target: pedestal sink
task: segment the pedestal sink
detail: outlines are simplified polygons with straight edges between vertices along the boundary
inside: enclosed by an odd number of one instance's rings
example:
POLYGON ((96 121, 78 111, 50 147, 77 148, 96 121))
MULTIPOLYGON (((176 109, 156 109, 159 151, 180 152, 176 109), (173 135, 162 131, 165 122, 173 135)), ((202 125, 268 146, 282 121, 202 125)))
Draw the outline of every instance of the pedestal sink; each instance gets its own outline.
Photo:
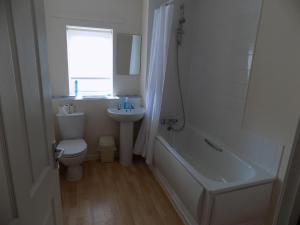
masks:
POLYGON ((120 122, 120 163, 125 166, 129 166, 132 162, 133 146, 133 123, 143 118, 145 112, 144 108, 126 109, 108 108, 107 111, 109 116, 113 119, 119 122, 120 122))

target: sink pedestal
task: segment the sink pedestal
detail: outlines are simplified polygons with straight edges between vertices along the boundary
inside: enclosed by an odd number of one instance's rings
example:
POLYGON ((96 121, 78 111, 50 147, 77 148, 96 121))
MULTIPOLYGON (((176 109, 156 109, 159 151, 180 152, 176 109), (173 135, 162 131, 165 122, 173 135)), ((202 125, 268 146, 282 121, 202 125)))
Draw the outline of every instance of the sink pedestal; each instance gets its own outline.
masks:
POLYGON ((126 109, 112 108, 108 108, 107 111, 109 116, 116 121, 120 122, 120 163, 125 166, 129 166, 132 162, 133 152, 133 128, 134 122, 138 121, 142 119, 145 113, 145 109, 143 108, 126 109))
POLYGON ((133 122, 121 122, 120 125, 120 162, 123 166, 127 166, 131 164, 132 163, 133 149, 133 122))

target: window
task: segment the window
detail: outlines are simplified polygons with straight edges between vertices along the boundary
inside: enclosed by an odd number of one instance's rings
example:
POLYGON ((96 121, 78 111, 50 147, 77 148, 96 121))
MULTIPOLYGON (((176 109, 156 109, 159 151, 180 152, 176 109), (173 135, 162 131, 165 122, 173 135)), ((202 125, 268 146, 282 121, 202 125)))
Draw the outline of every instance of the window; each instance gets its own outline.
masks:
POLYGON ((86 96, 109 95, 113 95, 113 31, 110 29, 103 29, 84 27, 67 26, 66 32, 67 34, 67 46, 68 64, 69 86, 69 96, 86 96))

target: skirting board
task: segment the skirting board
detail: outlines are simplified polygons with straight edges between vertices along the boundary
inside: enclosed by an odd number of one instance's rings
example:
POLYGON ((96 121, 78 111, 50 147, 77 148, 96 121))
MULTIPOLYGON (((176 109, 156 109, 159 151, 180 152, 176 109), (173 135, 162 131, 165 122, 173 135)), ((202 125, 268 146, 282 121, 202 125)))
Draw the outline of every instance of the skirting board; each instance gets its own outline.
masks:
MULTIPOLYGON (((84 161, 100 160, 100 154, 99 152, 95 152, 97 153, 87 154, 84 161)), ((119 152, 117 151, 115 151, 115 160, 118 160, 119 158, 119 154, 118 156, 119 152)))
POLYGON ((182 221, 185 225, 199 225, 194 219, 183 204, 176 194, 172 189, 166 180, 160 173, 157 169, 151 166, 150 167, 150 168, 154 176, 166 194, 168 198, 172 204, 176 211, 180 217, 182 221))
POLYGON ((85 158, 85 161, 89 161, 96 160, 100 159, 100 155, 98 153, 94 153, 92 154, 87 154, 85 158))

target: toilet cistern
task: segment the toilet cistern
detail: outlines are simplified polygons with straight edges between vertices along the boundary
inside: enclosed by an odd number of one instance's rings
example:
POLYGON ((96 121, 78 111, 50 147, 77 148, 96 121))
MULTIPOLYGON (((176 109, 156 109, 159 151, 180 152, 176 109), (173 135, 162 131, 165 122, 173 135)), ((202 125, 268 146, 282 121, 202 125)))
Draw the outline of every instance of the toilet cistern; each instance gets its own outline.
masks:
POLYGON ((133 123, 141 119, 142 119, 145 113, 145 109, 143 108, 137 108, 131 107, 131 109, 117 108, 109 108, 108 107, 107 112, 110 117, 116 121, 120 122, 120 163, 125 166, 129 166, 132 162, 133 146, 133 123))

